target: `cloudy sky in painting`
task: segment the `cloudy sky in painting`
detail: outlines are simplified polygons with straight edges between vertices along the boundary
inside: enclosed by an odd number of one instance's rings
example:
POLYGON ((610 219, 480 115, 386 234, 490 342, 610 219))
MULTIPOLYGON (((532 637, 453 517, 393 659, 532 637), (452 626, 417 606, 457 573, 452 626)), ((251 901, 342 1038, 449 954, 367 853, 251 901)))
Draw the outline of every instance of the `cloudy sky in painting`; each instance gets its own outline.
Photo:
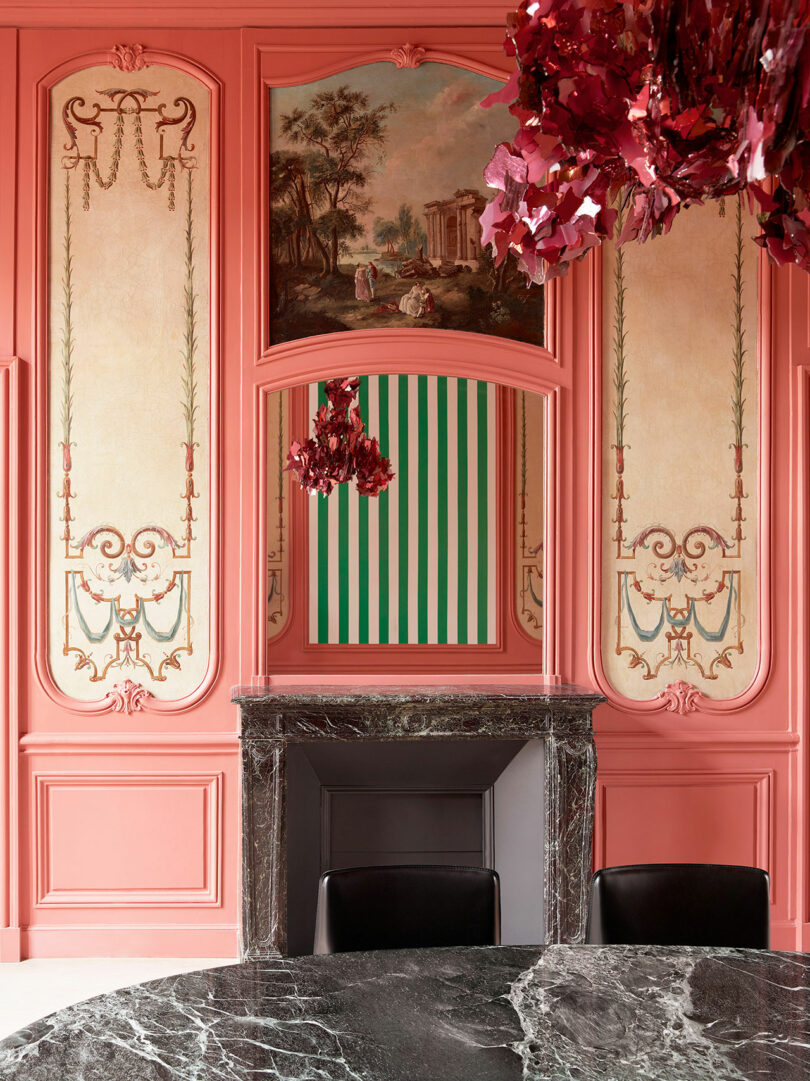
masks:
POLYGON ((392 63, 379 63, 352 69, 314 83, 271 90, 271 147, 278 150, 286 145, 279 132, 281 116, 297 107, 305 107, 317 91, 345 85, 368 94, 371 107, 393 101, 398 109, 389 117, 384 156, 373 164, 367 158, 366 171, 371 173, 366 193, 372 200, 372 208, 365 220, 369 241, 375 217, 394 218, 402 202, 411 205, 424 227, 423 203, 448 198, 459 188, 475 188, 488 198, 490 194, 481 175, 497 143, 511 139, 518 126, 504 105, 483 110, 479 103, 488 94, 502 85, 498 81, 448 65, 427 62, 416 69, 397 69, 392 63))

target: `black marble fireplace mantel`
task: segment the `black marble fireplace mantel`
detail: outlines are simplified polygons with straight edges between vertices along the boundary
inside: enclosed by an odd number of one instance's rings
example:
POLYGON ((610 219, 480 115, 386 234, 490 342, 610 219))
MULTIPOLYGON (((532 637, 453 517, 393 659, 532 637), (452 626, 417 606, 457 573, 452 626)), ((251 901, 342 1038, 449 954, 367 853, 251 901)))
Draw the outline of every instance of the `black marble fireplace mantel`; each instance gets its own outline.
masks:
POLYGON ((546 943, 583 941, 587 891, 590 873, 596 762, 592 731, 592 711, 605 698, 584 688, 565 684, 513 684, 476 686, 368 686, 361 689, 320 685, 308 686, 279 684, 269 687, 235 687, 231 700, 241 707, 242 790, 242 957, 248 961, 287 954, 286 762, 288 745, 322 741, 470 740, 543 740, 545 760, 544 908, 546 943))

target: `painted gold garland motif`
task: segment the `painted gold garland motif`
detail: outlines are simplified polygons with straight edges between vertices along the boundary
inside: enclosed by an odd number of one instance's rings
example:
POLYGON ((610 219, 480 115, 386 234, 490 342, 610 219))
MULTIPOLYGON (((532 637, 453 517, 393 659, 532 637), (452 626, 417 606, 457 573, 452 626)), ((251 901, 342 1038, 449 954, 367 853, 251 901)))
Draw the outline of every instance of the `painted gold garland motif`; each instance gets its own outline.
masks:
MULTIPOLYGON (((164 682, 181 667, 182 656, 193 654, 191 606, 192 571, 187 567, 194 541, 195 457, 198 406, 193 177, 197 164, 190 139, 196 118, 195 105, 186 97, 176 97, 171 105, 159 102, 159 90, 115 88, 97 91, 102 103, 88 105, 82 96, 68 98, 61 113, 68 136, 62 161, 65 179, 61 354, 62 381, 61 420, 62 481, 58 493, 65 559, 77 564, 64 572, 64 655, 75 659, 75 670, 85 670, 90 683, 102 682, 110 675, 143 669, 155 682, 164 682), (78 535, 74 534, 78 496, 73 479, 77 443, 73 439, 77 347, 81 336, 74 323, 73 181, 78 177, 83 212, 90 212, 93 186, 107 192, 117 182, 122 155, 131 147, 142 183, 153 192, 165 188, 169 211, 175 211, 177 177, 185 176, 183 317, 180 381, 183 434, 181 445, 183 472, 179 537, 167 527, 147 522, 129 534, 112 524, 100 523, 78 535), (153 177, 144 149, 143 131, 144 115, 153 118, 159 143, 158 166, 152 165, 153 177), (111 153, 105 176, 100 168, 98 154, 108 116, 113 117, 111 153), (179 141, 173 154, 164 147, 164 133, 170 127, 179 127, 179 141)), ((117 709, 139 709, 148 692, 128 679, 115 688, 129 688, 117 709)))
MULTIPOLYGON (((661 523, 647 524, 633 535, 628 535, 626 509, 630 496, 625 484, 625 467, 630 446, 626 443, 628 388, 625 308, 627 297, 623 248, 616 251, 613 341, 614 488, 611 497, 615 504, 614 524, 615 559, 626 566, 617 569, 616 651, 643 680, 652 680, 667 671, 699 674, 703 679, 714 681, 744 653, 741 595, 744 587, 741 560, 745 542, 743 503, 748 497, 744 486, 745 366, 746 350, 743 322, 743 243, 741 203, 737 201, 733 281, 731 400, 731 529, 699 522, 681 534, 661 523)), ((693 703, 679 700, 673 707, 682 713, 694 708, 693 703)), ((621 231, 622 215, 616 227, 621 231)))

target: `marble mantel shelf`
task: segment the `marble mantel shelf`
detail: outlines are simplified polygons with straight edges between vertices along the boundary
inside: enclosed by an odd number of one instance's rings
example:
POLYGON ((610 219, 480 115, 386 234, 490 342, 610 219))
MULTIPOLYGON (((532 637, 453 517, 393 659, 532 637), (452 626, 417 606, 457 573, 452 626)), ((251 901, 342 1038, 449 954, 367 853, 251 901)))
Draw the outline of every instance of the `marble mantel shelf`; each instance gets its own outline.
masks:
POLYGON ((342 686, 283 684, 234 688, 232 699, 241 709, 242 825, 242 958, 256 961, 287 954, 288 859, 287 842, 288 761, 291 745, 312 742, 424 741, 484 739, 544 742, 544 814, 537 828, 543 839, 545 941, 550 943, 583 941, 591 861, 596 762, 591 715, 603 696, 574 685, 503 684, 478 686, 367 686, 355 689, 342 686))
POLYGON ((359 689, 328 685, 303 686, 279 684, 269 687, 234 687, 231 700, 242 708, 242 740, 286 740, 361 739, 470 738, 527 739, 566 734, 573 736, 591 734, 591 712, 605 698, 585 688, 568 684, 509 684, 475 686, 445 685, 417 687, 412 685, 371 685, 359 689))

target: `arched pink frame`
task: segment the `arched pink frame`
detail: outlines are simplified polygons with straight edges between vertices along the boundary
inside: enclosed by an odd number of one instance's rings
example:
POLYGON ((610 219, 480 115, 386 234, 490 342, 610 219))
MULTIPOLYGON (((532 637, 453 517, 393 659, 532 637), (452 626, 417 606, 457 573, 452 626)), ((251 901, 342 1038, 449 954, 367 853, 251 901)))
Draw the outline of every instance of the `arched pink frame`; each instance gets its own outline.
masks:
POLYGON ((252 206, 255 231, 244 234, 246 274, 251 268, 258 284, 253 323, 255 365, 252 426, 245 425, 243 458, 252 462, 253 485, 243 490, 244 523, 251 522, 249 534, 243 538, 243 559, 252 569, 243 579, 246 593, 242 670, 250 680, 268 678, 265 594, 267 538, 267 396, 277 391, 344 372, 352 374, 439 374, 485 380, 543 394, 547 403, 546 447, 544 632, 542 676, 556 680, 560 671, 556 611, 559 570, 557 560, 559 505, 560 394, 571 387, 571 372, 560 360, 560 285, 555 282, 546 288, 546 348, 466 332, 423 330, 374 330, 324 335, 273 346, 269 344, 268 282, 269 278, 269 91, 273 88, 307 83, 372 63, 391 62, 400 67, 416 67, 427 61, 448 64, 504 82, 507 76, 502 48, 498 42, 474 43, 470 51, 493 56, 494 64, 461 55, 452 47, 434 43, 428 46, 392 42, 390 32, 380 33, 381 45, 370 50, 368 40, 355 44, 343 34, 303 46, 282 40, 266 43, 257 31, 245 38, 243 95, 251 104, 253 143, 258 149, 252 168, 244 177, 243 200, 252 206), (289 59, 304 52, 304 64, 289 59), (311 62, 321 54, 324 63, 311 62))
MULTIPOLYGON (((556 546, 548 540, 557 537, 559 487, 558 472, 560 369, 550 352, 520 343, 499 341, 495 349, 487 336, 457 332, 423 330, 411 332, 381 331, 372 333, 331 335, 318 339, 305 339, 275 350, 271 377, 263 379, 255 387, 254 405, 255 431, 253 473, 256 482, 251 501, 256 513, 253 577, 250 593, 253 598, 253 653, 251 677, 267 678, 266 553, 268 549, 267 492, 268 451, 267 440, 267 395, 302 383, 315 382, 342 372, 354 374, 437 374, 490 381, 542 394, 546 402, 545 459, 546 472, 544 516, 545 523, 544 612, 554 613, 557 588, 556 546)), ((553 618, 544 623, 544 660, 537 672, 549 679, 558 678, 557 657, 553 618)), ((441 661, 436 661, 436 672, 442 671, 441 661)))
POLYGON ((220 340, 219 315, 220 100, 221 84, 210 72, 182 56, 167 52, 139 48, 132 71, 155 63, 188 73, 210 92, 210 379, 209 386, 210 460, 209 488, 210 494, 209 615, 208 663, 202 680, 193 691, 178 699, 158 699, 149 695, 141 697, 134 708, 124 694, 113 690, 97 701, 81 701, 63 693, 55 684, 48 659, 48 526, 50 509, 48 437, 49 429, 48 374, 48 246, 50 90, 67 76, 89 67, 108 64, 119 69, 131 60, 115 51, 85 53, 53 68, 37 84, 36 204, 35 321, 36 345, 36 426, 34 475, 37 479, 35 535, 36 551, 32 620, 36 628, 35 675, 45 694, 61 708, 85 715, 135 709, 157 713, 174 713, 191 709, 201 702, 211 690, 219 671, 220 609, 219 569, 220 472, 219 395, 220 340))
POLYGON ((749 706, 763 690, 769 675, 771 663, 771 522, 770 503, 771 477, 771 363, 773 266, 761 249, 758 258, 758 430, 759 452, 757 483, 758 529, 758 650, 757 665, 751 683, 742 693, 730 698, 710 698, 685 681, 669 684, 653 698, 635 700, 622 695, 612 687, 603 667, 601 623, 602 601, 603 503, 602 464, 603 357, 602 264, 601 252, 596 251, 590 269, 593 302, 590 329, 590 411, 591 449, 590 462, 591 490, 589 536, 590 568, 588 596, 589 642, 588 658, 590 675, 595 685, 614 707, 626 713, 647 714, 668 710, 682 715, 696 711, 717 715, 733 713, 749 706))
MULTIPOLYGON (((425 48, 408 44, 369 51, 366 45, 364 52, 337 60, 334 54, 347 51, 351 46, 314 43, 306 48, 308 57, 322 53, 331 60, 292 77, 254 72, 255 77, 252 89, 259 97, 255 101, 257 160, 258 173, 254 178, 258 201, 255 220, 259 223, 260 242, 256 251, 255 280, 261 282, 261 291, 257 307, 258 363, 266 362, 274 356, 274 349, 269 343, 269 313, 268 308, 270 203, 268 162, 270 153, 269 136, 270 123, 269 94, 270 89, 312 82, 366 65, 383 62, 393 63, 400 68, 415 68, 428 61, 458 67, 505 83, 506 77, 501 67, 466 58, 448 49, 425 48)), ((291 47, 285 44, 276 46, 262 45, 252 67, 259 66, 277 50, 280 55, 289 55, 291 47)), ((547 296, 546 322, 549 327, 553 322, 548 310, 553 298, 547 296)), ((502 59, 502 49, 498 44, 491 49, 502 59)), ((245 61, 244 71, 251 71, 252 65, 245 61)))

